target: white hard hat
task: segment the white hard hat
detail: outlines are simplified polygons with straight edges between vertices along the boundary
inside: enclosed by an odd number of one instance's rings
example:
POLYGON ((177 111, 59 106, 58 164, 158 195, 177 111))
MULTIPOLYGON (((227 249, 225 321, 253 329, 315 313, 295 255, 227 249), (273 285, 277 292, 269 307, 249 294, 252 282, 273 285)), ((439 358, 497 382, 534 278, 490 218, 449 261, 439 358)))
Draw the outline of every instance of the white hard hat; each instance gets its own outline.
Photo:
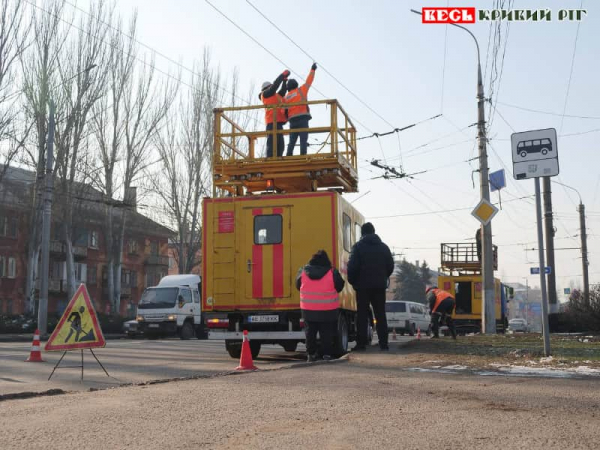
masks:
POLYGON ((262 84, 261 91, 262 91, 269 87, 272 83, 270 81, 266 81, 262 84))

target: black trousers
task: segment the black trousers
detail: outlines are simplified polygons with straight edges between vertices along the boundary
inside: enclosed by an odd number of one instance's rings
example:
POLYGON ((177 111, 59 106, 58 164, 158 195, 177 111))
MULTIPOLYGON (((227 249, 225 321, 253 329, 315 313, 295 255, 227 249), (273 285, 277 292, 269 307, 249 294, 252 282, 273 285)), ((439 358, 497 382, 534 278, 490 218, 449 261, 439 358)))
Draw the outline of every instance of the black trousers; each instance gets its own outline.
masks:
POLYGON ((454 322, 452 318, 452 313, 455 307, 455 301, 451 298, 447 298, 441 302, 436 311, 431 314, 431 318, 432 330, 434 336, 439 338, 439 329, 440 325, 445 323, 449 328, 453 338, 456 338, 456 330, 454 322))
MULTIPOLYGON (((284 142, 284 136, 281 134, 277 134, 277 146, 276 150, 277 152, 277 156, 281 156, 283 155, 285 143, 284 142)), ((267 157, 273 157, 273 137, 270 133, 267 137, 267 157)), ((273 123, 268 123, 265 130, 269 131, 273 130, 273 123)), ((282 130, 284 123, 277 123, 277 130, 282 130)))
POLYGON ((369 315, 369 305, 371 305, 377 322, 376 326, 380 347, 384 347, 388 345, 388 328, 385 310, 386 292, 386 288, 381 289, 360 289, 356 291, 357 295, 358 311, 358 328, 357 345, 362 346, 366 345, 367 341, 367 335, 369 315))
POLYGON ((306 343, 307 353, 310 355, 316 355, 318 350, 316 335, 318 331, 320 336, 322 351, 322 355, 326 355, 333 356, 333 340, 336 332, 337 322, 327 322, 305 321, 304 324, 304 329, 306 337, 306 343))
MULTIPOLYGON (((290 133, 290 139, 288 145, 286 156, 292 156, 298 137, 300 138, 300 155, 307 155, 308 139, 308 132, 300 132, 298 133, 290 133)), ((302 116, 297 118, 292 118, 289 120, 290 126, 290 130, 295 129, 301 129, 309 127, 309 116, 302 116)))

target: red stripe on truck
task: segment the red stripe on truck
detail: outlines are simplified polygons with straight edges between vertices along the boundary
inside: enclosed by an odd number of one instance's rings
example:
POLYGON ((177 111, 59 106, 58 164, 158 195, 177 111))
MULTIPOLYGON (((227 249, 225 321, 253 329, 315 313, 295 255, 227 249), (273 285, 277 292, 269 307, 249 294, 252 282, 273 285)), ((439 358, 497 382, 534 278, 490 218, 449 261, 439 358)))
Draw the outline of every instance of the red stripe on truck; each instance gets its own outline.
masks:
MULTIPOLYGON (((255 244, 253 244, 252 251, 252 294, 253 298, 263 298, 263 246, 255 244)), ((261 208, 252 209, 253 216, 261 215, 263 213, 261 208)), ((254 231, 253 232, 253 243, 254 241, 254 231)), ((254 230, 253 226, 251 230, 254 230)))
MULTIPOLYGON (((282 242, 278 244, 273 245, 273 287, 273 297, 283 297, 284 290, 283 283, 283 263, 284 265, 283 256, 284 255, 283 248, 283 235, 285 227, 285 223, 282 228, 282 242)), ((273 208, 273 214, 283 215, 283 208, 273 208)))

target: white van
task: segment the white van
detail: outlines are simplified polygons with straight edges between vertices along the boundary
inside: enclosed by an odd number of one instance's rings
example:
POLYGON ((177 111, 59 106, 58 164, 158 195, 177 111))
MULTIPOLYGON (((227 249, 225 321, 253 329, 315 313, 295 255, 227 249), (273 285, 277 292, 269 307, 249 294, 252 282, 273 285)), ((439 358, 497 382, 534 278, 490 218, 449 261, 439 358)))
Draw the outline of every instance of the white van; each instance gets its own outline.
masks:
POLYGON ((138 329, 147 335, 158 334, 178 334, 181 339, 190 339, 196 335, 199 339, 205 337, 206 332, 202 323, 200 297, 201 278, 197 275, 171 275, 163 277, 157 286, 147 288, 143 293, 138 303, 137 314, 138 329))
POLYGON ((405 301, 388 301, 385 305, 388 328, 389 332, 393 332, 394 329, 403 336, 406 333, 412 336, 416 334, 419 328, 422 333, 431 334, 431 318, 425 305, 420 303, 405 301))

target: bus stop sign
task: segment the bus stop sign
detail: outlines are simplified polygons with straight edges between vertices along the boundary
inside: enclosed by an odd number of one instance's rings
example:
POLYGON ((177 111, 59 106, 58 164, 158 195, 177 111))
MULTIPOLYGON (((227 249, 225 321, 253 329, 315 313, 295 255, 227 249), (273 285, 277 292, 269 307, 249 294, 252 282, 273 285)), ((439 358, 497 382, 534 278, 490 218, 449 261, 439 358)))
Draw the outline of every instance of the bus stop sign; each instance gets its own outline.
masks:
POLYGON ((518 180, 548 176, 555 176, 559 174, 559 168, 557 148, 557 134, 555 128, 545 129, 515 133, 511 135, 511 140, 513 167, 513 177, 518 180))

